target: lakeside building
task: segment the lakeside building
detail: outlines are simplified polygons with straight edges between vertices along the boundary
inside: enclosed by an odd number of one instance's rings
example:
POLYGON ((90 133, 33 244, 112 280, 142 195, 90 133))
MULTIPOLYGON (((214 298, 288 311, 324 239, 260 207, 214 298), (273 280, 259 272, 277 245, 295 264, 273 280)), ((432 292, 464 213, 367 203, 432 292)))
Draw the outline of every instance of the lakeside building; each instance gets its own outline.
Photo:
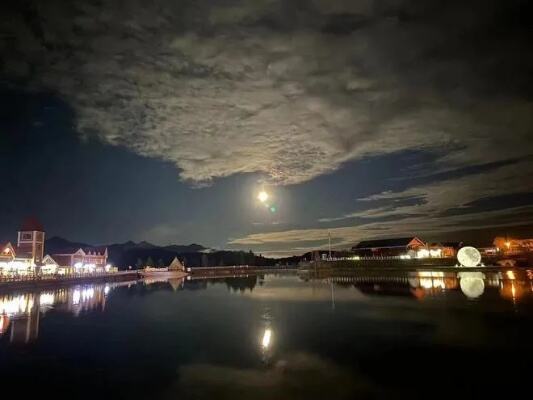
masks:
POLYGON ((445 258, 456 257, 457 253, 462 246, 463 248, 463 242, 439 242, 435 243, 428 243, 427 247, 430 253, 430 257, 438 257, 445 258))
POLYGON ((500 237, 496 237, 493 242, 493 243, 497 250, 505 254, 511 255, 516 254, 533 253, 533 239, 525 238, 527 239, 506 238, 500 237))
POLYGON ((394 238, 390 239, 368 240, 359 242, 358 244, 352 247, 352 253, 357 256, 362 257, 388 257, 408 255, 414 258, 420 250, 427 250, 427 244, 418 238, 413 236, 414 237, 394 238))
POLYGON ((8 275, 12 274, 23 275, 32 274, 36 272, 37 268, 41 265, 44 258, 44 246, 45 234, 44 229, 40 223, 34 218, 28 218, 23 223, 18 232, 17 239, 17 246, 14 246, 9 242, 0 245, 0 275, 8 275))
POLYGON ((108 264, 108 251, 106 247, 90 247, 59 250, 53 254, 45 254, 45 232, 43 226, 34 218, 26 219, 17 233, 17 247, 9 242, 0 244, 0 276, 22 276, 36 274, 42 275, 57 274, 90 273, 112 272, 117 269, 108 264))
POLYGON ((106 247, 86 247, 84 248, 76 248, 64 249, 56 252, 50 257, 56 264, 60 268, 66 269, 70 271, 81 273, 104 272, 109 272, 110 267, 107 262, 108 256, 108 251, 106 247))
POLYGON ((458 250, 463 246, 463 242, 426 242, 415 236, 410 237, 370 240, 361 241, 356 245, 351 248, 353 255, 360 257, 375 258, 389 257, 412 258, 452 258, 456 257, 458 250))

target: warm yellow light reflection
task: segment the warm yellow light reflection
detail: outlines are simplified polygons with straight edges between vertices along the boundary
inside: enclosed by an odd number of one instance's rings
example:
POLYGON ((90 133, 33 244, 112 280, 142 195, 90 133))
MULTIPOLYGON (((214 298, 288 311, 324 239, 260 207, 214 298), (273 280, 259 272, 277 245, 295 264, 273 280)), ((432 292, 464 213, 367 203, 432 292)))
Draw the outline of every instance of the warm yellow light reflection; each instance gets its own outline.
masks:
POLYGON ((265 349, 269 347, 270 345, 272 333, 271 329, 265 329, 264 334, 262 340, 262 345, 265 349))
POLYGON ((267 201, 269 198, 269 194, 265 191, 260 191, 257 197, 259 201, 263 203, 267 201))

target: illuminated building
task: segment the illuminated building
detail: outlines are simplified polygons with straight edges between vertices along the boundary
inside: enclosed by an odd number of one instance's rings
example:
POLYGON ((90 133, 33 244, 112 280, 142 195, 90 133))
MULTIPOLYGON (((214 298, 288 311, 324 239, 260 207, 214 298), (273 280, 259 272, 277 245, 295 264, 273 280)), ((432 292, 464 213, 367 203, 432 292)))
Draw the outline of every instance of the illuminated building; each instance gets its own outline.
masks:
POLYGON ((493 242, 497 249, 505 254, 514 254, 533 253, 533 239, 518 239, 510 238, 496 237, 493 242))
POLYGON ((26 275, 34 273, 36 265, 31 254, 19 253, 17 248, 11 245, 11 243, 6 243, 0 246, 0 275, 26 275))
POLYGON ((60 269, 58 264, 57 263, 50 255, 46 255, 43 259, 43 260, 41 268, 41 274, 46 275, 60 273, 60 269))
POLYGON ((29 218, 24 221, 18 233, 17 253, 28 258, 32 258, 34 263, 39 265, 42 261, 44 257, 44 245, 45 235, 43 226, 34 218, 29 218))
POLYGON ((359 242, 356 246, 352 247, 352 251, 355 255, 363 257, 382 257, 399 256, 407 254, 413 254, 414 257, 418 251, 426 248, 426 243, 416 237, 409 237, 405 238, 401 238, 363 241, 359 242))
POLYGON ((0 275, 25 275, 37 273, 37 267, 41 265, 43 260, 45 234, 42 225, 34 218, 30 218, 25 220, 18 232, 17 245, 16 247, 10 243, 6 243, 0 246, 0 275))
POLYGON ((32 274, 47 275, 57 274, 84 273, 113 272, 114 268, 107 264, 108 252, 106 247, 93 247, 66 249, 51 255, 44 255, 45 232, 43 226, 34 218, 28 218, 22 225, 18 232, 17 247, 9 243, 0 244, 0 275, 16 276, 32 274))
POLYGON ((85 248, 81 248, 65 249, 54 254, 52 256, 59 268, 67 269, 73 272, 81 272, 85 273, 100 272, 105 272, 107 264, 108 252, 106 247, 89 247, 85 248))
POLYGON ((451 258, 456 257, 458 250, 463 246, 463 242, 440 242, 428 244, 428 249, 430 253, 430 257, 435 258, 451 258))

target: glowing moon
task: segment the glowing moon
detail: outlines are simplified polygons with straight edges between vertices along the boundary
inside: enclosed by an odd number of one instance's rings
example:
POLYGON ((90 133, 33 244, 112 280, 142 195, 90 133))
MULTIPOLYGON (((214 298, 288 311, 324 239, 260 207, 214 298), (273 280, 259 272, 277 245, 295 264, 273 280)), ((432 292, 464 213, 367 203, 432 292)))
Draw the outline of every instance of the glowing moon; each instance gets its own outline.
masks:
POLYGON ((260 191, 257 197, 259 201, 263 203, 267 201, 269 198, 269 196, 267 192, 265 191, 260 191))

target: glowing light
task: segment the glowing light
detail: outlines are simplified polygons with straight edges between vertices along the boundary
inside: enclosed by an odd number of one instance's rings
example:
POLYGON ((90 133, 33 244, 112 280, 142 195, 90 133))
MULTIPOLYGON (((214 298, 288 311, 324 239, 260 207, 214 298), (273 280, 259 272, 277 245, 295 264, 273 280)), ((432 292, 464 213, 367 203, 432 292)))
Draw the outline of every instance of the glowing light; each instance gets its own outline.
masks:
POLYGON ((429 250, 425 249, 419 249, 417 253, 417 258, 427 258, 431 255, 430 254, 429 250))
POLYGON ((79 289, 75 289, 73 292, 72 300, 72 304, 74 305, 78 305, 80 301, 81 295, 81 293, 79 289))
POLYGON ((440 249, 431 249, 430 252, 430 256, 436 258, 440 258, 442 254, 442 250, 440 249))
POLYGON ((110 291, 110 287, 106 285, 104 288, 104 294, 107 295, 108 295, 109 291, 110 291))
POLYGON ((264 334, 262 340, 262 347, 266 349, 267 348, 270 346, 272 333, 271 329, 265 329, 264 334))
POLYGON ((457 254, 457 259, 461 266, 466 267, 474 267, 479 266, 482 260, 481 257, 481 253, 474 247, 467 246, 460 249, 457 254))
POLYGON ((276 212, 276 210, 277 210, 275 206, 272 206, 271 205, 270 210, 272 213, 276 212))
POLYGON ((0 298, 0 314, 5 314, 11 316, 18 314, 23 314, 29 312, 33 306, 34 302, 32 297, 28 295, 22 295, 11 298, 0 298))
POLYGON ((257 197, 257 198, 260 202, 265 203, 269 198, 269 194, 265 191, 260 191, 257 197))
POLYGON ((507 241, 506 243, 505 241, 505 246, 509 249, 511 246, 511 242, 507 241))
POLYGON ((94 290, 91 286, 91 288, 84 289, 81 294, 81 296, 83 301, 88 300, 93 298, 94 294, 94 290))
POLYGON ((511 280, 517 279, 516 278, 514 272, 515 271, 509 270, 507 271, 506 272, 507 278, 511 280))
POLYGON ((53 305, 54 303, 55 298, 54 293, 42 293, 40 296, 40 301, 39 299, 40 305, 53 305))

